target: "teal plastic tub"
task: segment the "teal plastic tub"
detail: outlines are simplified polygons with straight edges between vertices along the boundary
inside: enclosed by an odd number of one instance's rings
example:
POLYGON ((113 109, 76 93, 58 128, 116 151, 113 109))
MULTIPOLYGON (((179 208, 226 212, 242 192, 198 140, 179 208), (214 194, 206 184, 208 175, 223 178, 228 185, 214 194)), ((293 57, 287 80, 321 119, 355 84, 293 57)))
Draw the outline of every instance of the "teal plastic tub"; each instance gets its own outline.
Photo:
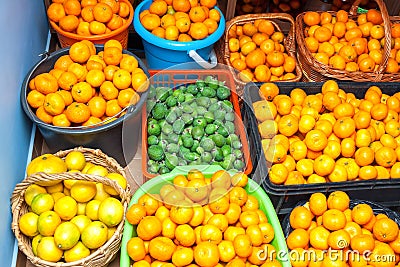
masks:
MULTIPOLYGON (((261 187, 257 183, 250 179, 249 179, 246 187, 245 188, 249 195, 251 195, 257 198, 259 202, 259 209, 263 211, 274 230, 275 236, 271 243, 275 248, 277 252, 277 256, 283 267, 291 267, 289 259, 288 250, 282 228, 274 208, 268 196, 261 187)), ((192 166, 183 166, 175 168, 171 173, 160 175, 148 181, 139 188, 132 197, 130 202, 128 208, 135 203, 137 203, 139 198, 146 193, 158 193, 163 185, 172 181, 175 176, 179 174, 187 175, 188 172, 192 169, 197 169, 201 171, 206 178, 210 178, 214 172, 223 169, 219 166, 199 166, 194 165, 192 166)), ((137 236, 135 227, 126 220, 125 222, 121 246, 120 265, 122 267, 130 267, 132 263, 126 248, 128 242, 132 237, 137 236)), ((237 172, 229 171, 231 175, 235 174, 237 172)))
POLYGON ((145 0, 139 4, 135 10, 133 26, 136 32, 142 39, 146 60, 149 69, 160 70, 169 68, 184 69, 211 69, 217 65, 217 58, 213 49, 214 44, 222 37, 225 29, 225 20, 221 10, 215 7, 220 13, 221 17, 217 30, 206 38, 201 40, 196 40, 189 42, 170 41, 156 36, 144 28, 139 20, 141 11, 147 10, 153 1, 151 0, 145 0))

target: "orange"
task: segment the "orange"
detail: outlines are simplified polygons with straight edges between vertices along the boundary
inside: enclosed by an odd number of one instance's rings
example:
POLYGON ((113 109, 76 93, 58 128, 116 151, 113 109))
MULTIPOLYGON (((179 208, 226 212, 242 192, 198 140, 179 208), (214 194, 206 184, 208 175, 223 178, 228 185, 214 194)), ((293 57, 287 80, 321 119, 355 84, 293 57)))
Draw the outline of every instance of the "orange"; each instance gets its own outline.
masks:
POLYGON ((53 119, 53 116, 49 114, 45 111, 43 106, 40 106, 36 111, 35 113, 38 118, 44 122, 49 124, 52 123, 53 119))
POLYGON ((149 247, 149 253, 151 257, 160 261, 167 261, 171 259, 173 254, 176 249, 176 245, 174 244, 172 240, 166 237, 165 237, 158 236, 150 240, 149 247))
POLYGON ((161 24, 161 20, 159 16, 154 14, 149 14, 151 13, 144 15, 140 20, 144 28, 150 31, 151 31, 160 26, 161 24))
POLYGON ((308 148, 314 151, 322 151, 326 146, 328 141, 326 135, 320 130, 310 130, 306 135, 304 140, 308 148))
POLYGON ((93 9, 94 5, 89 5, 84 7, 83 7, 81 11, 81 16, 84 21, 89 23, 95 20, 94 17, 93 13, 93 9))
POLYGON ((190 10, 191 6, 189 0, 173 0, 172 3, 173 9, 178 12, 188 12, 190 10))
POLYGON ((103 97, 95 96, 89 100, 88 105, 89 108, 92 116, 99 118, 100 118, 105 114, 106 106, 106 102, 103 97))
POLYGON ((351 215, 353 221, 360 225, 363 225, 368 223, 372 218, 374 214, 372 208, 367 204, 362 203, 357 205, 352 209, 351 215))
POLYGON ((138 237, 132 237, 128 242, 126 246, 127 246, 127 251, 130 258, 135 261, 139 261, 144 259, 146 254, 145 247, 144 243, 142 239, 138 237))
POLYGON ((120 106, 123 108, 129 105, 133 105, 137 104, 140 99, 140 97, 133 89, 129 88, 128 89, 120 90, 117 98, 119 106, 120 106))
POLYGON ((122 111, 122 108, 119 106, 118 101, 117 99, 111 99, 113 100, 108 100, 106 103, 106 110, 105 112, 106 116, 111 117, 116 115, 122 111))
POLYGON ((350 244, 351 238, 348 232, 342 229, 340 230, 334 231, 329 234, 328 239, 328 245, 333 249, 339 250, 340 249, 344 249, 351 245, 350 244))
POLYGON ((163 38, 165 38, 165 29, 161 27, 158 27, 154 29, 150 32, 158 37, 163 38))
POLYGON ((328 207, 330 209, 337 209, 341 211, 346 211, 344 210, 348 209, 350 200, 349 196, 344 192, 342 191, 335 191, 329 194, 327 201, 328 207))
POLYGON ((398 236, 399 232, 399 228, 397 223, 391 219, 389 218, 379 218, 375 223, 373 227, 373 234, 376 239, 382 242, 391 242, 395 240, 398 236))
POLYGON ((314 37, 321 43, 326 42, 330 40, 332 36, 332 34, 331 30, 325 27, 320 27, 316 29, 314 33, 314 37))
POLYGON ((123 19, 118 15, 117 14, 113 14, 111 19, 106 23, 106 26, 112 31, 116 30, 122 27, 124 23, 123 19))
POLYGON ((367 21, 371 22, 376 25, 381 24, 383 21, 382 16, 380 12, 380 11, 374 9, 372 10, 368 10, 366 14, 366 17, 367 21))
POLYGON ((321 176, 325 176, 328 175, 334 170, 335 162, 333 159, 326 155, 321 155, 317 157, 314 162, 314 169, 315 173, 321 176))
POLYGON ((37 108, 43 105, 45 97, 45 95, 41 93, 36 90, 32 90, 28 93, 27 97, 27 101, 30 106, 34 108, 37 108))
POLYGON ((351 136, 355 131, 355 123, 353 119, 349 117, 345 117, 337 120, 333 126, 333 131, 337 137, 338 136, 340 138, 346 138, 351 136))
POLYGON ((208 242, 200 242, 194 249, 194 259, 197 265, 200 266, 216 266, 219 261, 219 253, 218 246, 215 244, 208 242))
POLYGON ((64 98, 63 100, 62 96, 56 93, 50 93, 45 96, 43 106, 45 111, 49 114, 53 116, 61 114, 64 110, 65 106, 64 98))
POLYGON ((391 167, 396 161, 396 154, 393 148, 386 147, 382 147, 375 152, 375 160, 378 165, 385 167, 391 167))
POLYGON ((289 249, 301 248, 305 248, 308 245, 309 241, 309 235, 305 229, 297 228, 299 229, 294 229, 288 236, 286 239, 287 244, 289 249))
POLYGON ((374 160, 374 152, 370 147, 364 146, 366 147, 361 147, 357 149, 354 156, 356 163, 360 166, 367 166, 371 164, 374 160))
POLYGON ((311 11, 309 11, 305 13, 303 19, 304 23, 309 26, 317 25, 319 24, 321 20, 320 16, 317 12, 311 11))
POLYGON ((103 71, 96 69, 91 69, 93 70, 89 70, 86 76, 86 82, 92 86, 93 87, 100 87, 105 80, 105 76, 103 71))
POLYGON ((131 78, 132 82, 132 84, 131 84, 133 88, 136 92, 144 92, 148 89, 149 85, 149 81, 147 75, 142 72, 136 72, 138 73, 133 73, 131 78))
POLYGON ((92 98, 93 94, 93 89, 91 85, 89 83, 85 82, 77 82, 79 83, 74 84, 71 90, 71 93, 74 100, 79 103, 86 103, 92 98))
POLYGON ((193 7, 190 9, 189 16, 192 22, 202 22, 207 18, 207 14, 204 8, 200 6, 195 6, 197 7, 193 7))
POLYGON ((208 30, 207 26, 204 23, 198 22, 194 23, 191 23, 190 28, 188 33, 193 39, 198 40, 206 38, 208 35, 208 30))
POLYGON ((153 216, 144 216, 140 221, 137 226, 137 236, 143 240, 149 240, 153 239, 158 236, 161 232, 162 230, 162 226, 160 221, 157 217, 153 216))
POLYGON ((61 55, 56 61, 54 65, 54 69, 60 69, 66 71, 68 70, 69 65, 73 63, 73 62, 69 55, 61 55))
POLYGON ((168 5, 167 4, 165 1, 155 1, 150 4, 149 9, 150 13, 158 15, 160 17, 164 16, 166 14, 168 5))
POLYGON ((74 102, 66 108, 66 113, 65 113, 69 121, 71 121, 73 123, 82 123, 88 120, 90 116, 90 110, 88 106, 83 103, 74 102))
POLYGON ((165 30, 165 39, 174 41, 178 39, 179 35, 179 29, 174 25, 169 25, 171 26, 167 26, 165 30))
POLYGON ((285 61, 285 58, 283 53, 279 51, 274 51, 272 52, 267 54, 266 59, 267 63, 271 66, 274 67, 278 67, 283 65, 285 61))
POLYGON ((123 56, 122 54, 122 50, 118 47, 108 47, 104 49, 103 59, 106 64, 109 65, 115 65, 115 66, 119 65, 121 61, 123 56))
POLYGON ((339 230, 344 228, 346 224, 346 218, 343 212, 339 210, 335 209, 328 209, 327 211, 323 213, 322 218, 322 223, 325 228, 331 231, 334 231, 339 230))
POLYGON ((63 2, 63 6, 66 14, 68 15, 72 15, 79 16, 81 11, 81 5, 79 1, 77 0, 67 0, 63 2))
POLYGON ((49 93, 53 93, 57 91, 58 89, 58 83, 56 78, 50 74, 48 73, 42 73, 35 76, 34 81, 35 87, 37 91, 45 95, 49 93))
POLYGON ((110 21, 111 20, 113 15, 113 11, 111 7, 108 4, 99 2, 93 8, 93 13, 95 20, 102 23, 106 23, 110 21))
POLYGON ((144 207, 143 206, 136 203, 134 204, 132 204, 128 209, 126 213, 126 217, 129 223, 136 225, 146 216, 146 211, 144 207))
POLYGON ((348 12, 344 10, 339 10, 336 14, 336 18, 338 22, 347 22, 348 20, 348 12))
POLYGON ((204 20, 203 23, 208 29, 208 34, 212 34, 213 33, 217 30, 218 26, 218 23, 216 21, 209 18, 208 18, 204 20))
POLYGON ((298 206, 294 208, 290 214, 289 220, 290 224, 293 229, 301 228, 302 229, 306 229, 310 226, 313 216, 311 212, 306 208, 302 206, 298 206))
POLYGON ((50 4, 47 9, 47 15, 50 20, 55 22, 57 23, 62 18, 66 15, 64 8, 62 3, 58 3, 54 2, 50 4))
POLYGON ((53 117, 52 123, 54 126, 65 127, 69 127, 71 124, 67 117, 64 113, 57 115, 53 117))
POLYGON ((214 7, 217 3, 217 1, 215 0, 200 0, 200 5, 204 6, 210 9, 214 7))
POLYGON ((79 24, 79 19, 74 15, 66 15, 59 20, 59 25, 62 30, 69 32, 73 32, 78 28, 79 24))
POLYGON ((118 96, 119 92, 118 90, 111 81, 104 81, 100 87, 100 92, 102 96, 105 100, 109 100, 116 99, 118 96))
POLYGON ((373 250, 375 246, 374 242, 375 242, 373 237, 369 235, 365 234, 358 234, 351 239, 351 241, 350 246, 351 244, 351 249, 360 252, 358 253, 363 253, 366 251, 371 251, 373 250))
POLYGON ((119 5, 118 15, 122 17, 128 17, 130 12, 129 6, 128 4, 121 1, 120 0, 119 5))
POLYGON ((246 64, 249 68, 254 69, 258 66, 264 64, 266 60, 266 56, 264 52, 261 49, 257 48, 249 53, 246 57, 245 62, 246 60, 246 64))
POLYGON ((310 235, 309 240, 310 238, 310 244, 311 244, 313 248, 325 250, 326 249, 328 249, 328 243, 329 231, 322 226, 320 225, 312 229, 309 234, 310 235))

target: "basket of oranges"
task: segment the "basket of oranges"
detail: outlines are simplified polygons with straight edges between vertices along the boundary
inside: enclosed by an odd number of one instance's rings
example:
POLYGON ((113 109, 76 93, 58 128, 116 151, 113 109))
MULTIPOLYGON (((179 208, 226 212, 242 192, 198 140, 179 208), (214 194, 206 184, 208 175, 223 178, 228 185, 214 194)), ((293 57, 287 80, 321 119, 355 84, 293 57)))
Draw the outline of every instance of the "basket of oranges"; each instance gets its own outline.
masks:
POLYGON ((51 152, 82 145, 99 148, 115 158, 122 164, 129 162, 136 152, 139 132, 141 109, 147 98, 148 92, 148 80, 149 74, 146 67, 138 57, 126 50, 122 49, 121 43, 115 40, 109 40, 103 45, 94 45, 91 41, 83 40, 73 44, 71 47, 58 50, 37 63, 27 75, 22 86, 21 103, 26 114, 38 127, 51 152))
POLYGON ((237 91, 242 96, 244 85, 248 82, 289 81, 294 82, 300 80, 302 73, 296 59, 296 50, 294 34, 295 32, 295 24, 294 20, 290 15, 282 13, 265 13, 263 14, 253 14, 238 16, 227 22, 222 51, 224 63, 229 66, 234 74, 235 79, 241 90, 237 91))
POLYGON ((44 154, 33 159, 27 166, 27 177, 15 186, 11 199, 11 206, 13 214, 11 227, 17 239, 19 248, 35 266, 47 267, 64 266, 106 266, 115 256, 121 246, 125 215, 131 196, 130 187, 125 177, 125 171, 114 159, 106 155, 101 150, 81 147, 62 151, 53 154, 44 154))
POLYGON ((371 9, 361 15, 357 12, 360 1, 355 1, 349 12, 343 10, 335 11, 310 11, 299 14, 296 19, 296 38, 298 46, 298 57, 305 79, 311 81, 325 81, 332 78, 342 80, 361 81, 390 81, 397 80, 399 66, 395 55, 396 51, 391 51, 391 44, 393 40, 393 33, 398 36, 397 30, 393 31, 391 19, 388 14, 384 1, 376 0, 380 10, 371 9))
POLYGON ((134 12, 132 5, 128 0, 109 0, 89 1, 67 0, 62 2, 54 1, 47 7, 47 14, 51 27, 56 31, 61 47, 67 47, 78 41, 85 40, 89 40, 97 44, 102 44, 111 39, 118 40, 126 50, 128 46, 128 41, 129 27, 132 23, 134 12))

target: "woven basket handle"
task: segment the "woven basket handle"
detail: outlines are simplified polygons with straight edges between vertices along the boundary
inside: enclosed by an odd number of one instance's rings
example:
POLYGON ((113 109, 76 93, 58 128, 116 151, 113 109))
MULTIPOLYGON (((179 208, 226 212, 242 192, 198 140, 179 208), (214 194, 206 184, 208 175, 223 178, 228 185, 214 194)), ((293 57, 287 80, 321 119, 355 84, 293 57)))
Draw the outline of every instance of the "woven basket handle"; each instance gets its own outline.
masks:
MULTIPOLYGON (((385 43, 383 49, 383 55, 382 62, 379 67, 379 68, 376 72, 376 73, 381 74, 383 74, 386 68, 388 60, 390 55, 391 45, 391 31, 390 26, 391 24, 389 15, 385 4, 383 0, 375 0, 375 1, 378 5, 382 16, 384 29, 385 31, 385 43)), ((361 0, 355 0, 355 1, 350 9, 349 14, 352 15, 357 15, 357 11, 358 7, 361 2, 361 0)), ((380 75, 376 77, 377 82, 381 79, 381 75, 380 75)))

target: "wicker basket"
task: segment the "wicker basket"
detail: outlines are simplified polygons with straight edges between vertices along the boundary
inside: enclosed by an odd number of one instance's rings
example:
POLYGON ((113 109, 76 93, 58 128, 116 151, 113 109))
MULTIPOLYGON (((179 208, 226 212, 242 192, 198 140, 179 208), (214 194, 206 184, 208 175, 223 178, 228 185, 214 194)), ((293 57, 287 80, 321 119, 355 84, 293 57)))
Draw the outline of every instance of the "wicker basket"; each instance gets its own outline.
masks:
MULTIPOLYGON (((386 68, 388 59, 390 55, 391 45, 391 38, 390 19, 385 5, 383 0, 375 0, 379 7, 382 14, 385 33, 385 43, 383 49, 383 54, 382 63, 376 71, 372 72, 363 72, 361 71, 351 72, 344 70, 340 70, 332 68, 328 65, 321 63, 315 59, 305 45, 305 35, 304 30, 306 26, 303 19, 306 12, 299 14, 296 18, 296 38, 298 49, 298 61, 303 71, 303 81, 323 82, 330 79, 345 80, 364 82, 373 81, 377 82, 378 81, 392 81, 391 76, 393 75, 385 75, 384 72, 386 68)), ((349 12, 349 18, 357 19, 357 10, 361 0, 356 0, 351 8, 349 12)), ((331 11, 326 11, 335 16, 337 12, 331 11)), ((317 11, 320 15, 323 11, 317 11)))
MULTIPOLYGON (((283 29, 289 27, 288 32, 286 35, 284 42, 285 49, 288 54, 296 59, 296 49, 294 33, 295 33, 295 22, 292 16, 284 13, 263 13, 261 14, 253 14, 238 16, 227 22, 224 36, 223 41, 224 41, 222 50, 223 52, 223 62, 227 65, 234 76, 236 84, 238 85, 237 92, 239 96, 242 96, 245 84, 238 76, 237 71, 233 67, 229 59, 230 58, 229 43, 229 37, 228 37, 230 28, 234 25, 242 25, 249 22, 253 22, 258 19, 266 19, 271 21, 274 25, 277 31, 284 32, 283 29)), ((295 82, 300 80, 302 75, 301 68, 297 62, 295 72, 296 78, 284 81, 286 82, 295 82)))
MULTIPOLYGON (((11 206, 13 215, 11 228, 15 235, 18 242, 18 247, 35 266, 45 267, 98 266, 104 266, 114 259, 120 248, 125 218, 125 214, 112 237, 102 246, 88 256, 78 261, 66 263, 60 262, 56 263, 45 261, 34 255, 32 250, 31 239, 21 233, 18 226, 19 217, 28 212, 28 206, 24 200, 24 194, 29 185, 38 182, 54 181, 58 180, 61 181, 70 179, 99 182, 112 187, 117 191, 123 205, 125 213, 129 204, 131 194, 129 184, 125 191, 114 181, 100 176, 78 173, 65 172, 57 174, 36 173, 27 177, 20 183, 16 185, 11 198, 11 206)), ((104 154, 99 149, 95 150, 82 147, 58 152, 53 155, 64 157, 71 151, 75 150, 83 152, 87 161, 96 164, 106 167, 111 172, 116 172, 125 175, 123 168, 113 159, 104 154)))
POLYGON ((119 0, 128 4, 130 11, 129 17, 128 17, 123 26, 109 33, 99 35, 85 36, 80 35, 62 30, 58 25, 58 24, 50 20, 49 21, 52 28, 56 31, 61 47, 63 48, 71 46, 73 43, 78 42, 82 40, 88 40, 96 44, 103 44, 109 40, 114 39, 119 41, 124 49, 128 49, 128 43, 129 27, 132 23, 134 12, 131 2, 127 0, 119 0))

